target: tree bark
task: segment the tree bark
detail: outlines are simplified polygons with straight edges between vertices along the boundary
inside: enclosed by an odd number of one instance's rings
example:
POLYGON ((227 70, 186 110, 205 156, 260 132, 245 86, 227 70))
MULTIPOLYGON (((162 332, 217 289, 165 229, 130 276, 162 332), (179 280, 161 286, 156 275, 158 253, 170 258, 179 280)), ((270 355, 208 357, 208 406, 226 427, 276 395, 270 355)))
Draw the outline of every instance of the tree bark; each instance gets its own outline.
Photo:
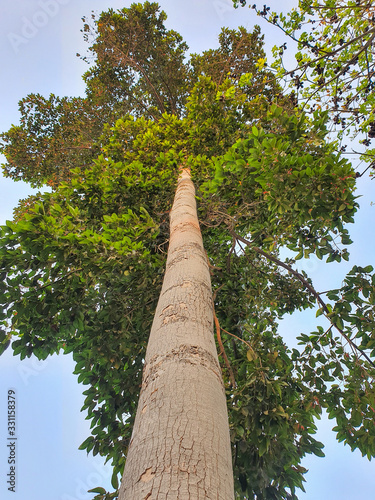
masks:
POLYGON ((132 436, 119 495, 119 500, 230 500, 234 498, 233 478, 228 421, 225 392, 213 334, 213 310, 211 284, 207 258, 205 253, 196 210, 195 193, 189 170, 183 169, 180 175, 173 206, 170 215, 170 240, 164 281, 154 319, 146 354, 141 392, 132 436))

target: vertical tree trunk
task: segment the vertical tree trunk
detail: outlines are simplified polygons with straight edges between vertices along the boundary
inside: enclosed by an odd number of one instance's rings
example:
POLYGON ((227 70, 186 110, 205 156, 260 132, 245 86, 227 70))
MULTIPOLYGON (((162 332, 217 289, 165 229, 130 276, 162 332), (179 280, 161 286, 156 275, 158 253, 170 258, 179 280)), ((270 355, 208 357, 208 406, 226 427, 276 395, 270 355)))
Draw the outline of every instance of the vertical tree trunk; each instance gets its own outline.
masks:
POLYGON ((195 192, 189 171, 185 169, 181 173, 170 217, 170 241, 164 281, 154 319, 146 354, 141 393, 128 455, 118 500, 199 500, 203 499, 230 500, 234 498, 233 480, 228 421, 225 394, 213 333, 212 293, 207 259, 204 249, 196 211, 195 192))

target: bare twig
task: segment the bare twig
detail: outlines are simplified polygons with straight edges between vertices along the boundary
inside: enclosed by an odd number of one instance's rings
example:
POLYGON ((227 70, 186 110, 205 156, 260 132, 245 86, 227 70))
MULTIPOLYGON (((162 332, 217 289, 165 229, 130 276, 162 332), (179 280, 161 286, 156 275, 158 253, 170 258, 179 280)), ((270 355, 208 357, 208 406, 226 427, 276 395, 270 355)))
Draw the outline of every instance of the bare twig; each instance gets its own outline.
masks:
MULTIPOLYGON (((223 283, 219 288, 214 291, 213 296, 213 317, 216 329, 216 334, 218 342, 220 349, 219 355, 222 355, 226 366, 228 370, 230 382, 232 387, 236 387, 235 377, 227 356, 225 350, 221 337, 221 328, 218 319, 216 315, 214 303, 215 303, 216 296, 218 292, 224 285, 223 283)), ((208 261, 208 256, 207 259, 208 261)))
POLYGON ((221 339, 221 332, 220 334, 221 328, 214 309, 213 313, 214 315, 214 320, 216 328, 216 334, 219 346, 220 346, 220 351, 219 356, 220 354, 222 355, 229 374, 230 383, 232 387, 235 387, 236 385, 234 374, 225 351, 225 349, 221 339))

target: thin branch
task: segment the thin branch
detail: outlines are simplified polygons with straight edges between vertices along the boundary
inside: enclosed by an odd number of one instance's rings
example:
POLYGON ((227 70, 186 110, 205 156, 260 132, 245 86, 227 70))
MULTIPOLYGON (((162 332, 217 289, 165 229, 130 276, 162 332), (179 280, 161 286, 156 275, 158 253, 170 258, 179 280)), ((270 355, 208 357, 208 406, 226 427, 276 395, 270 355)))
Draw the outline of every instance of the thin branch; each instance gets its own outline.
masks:
POLYGON ((309 97, 304 106, 305 107, 307 103, 308 102, 323 88, 328 86, 330 84, 336 80, 337 81, 340 76, 346 73, 346 72, 349 68, 354 62, 360 54, 366 50, 371 44, 375 37, 375 27, 374 29, 367 32, 366 34, 368 34, 372 32, 373 34, 372 36, 362 48, 362 49, 353 56, 344 67, 344 68, 339 71, 336 75, 327 82, 326 82, 318 87, 309 97))
POLYGON ((253 268, 257 270, 257 272, 268 278, 268 274, 264 271, 256 266, 252 261, 246 254, 245 250, 239 242, 238 243, 241 249, 244 253, 244 255, 248 262, 253 268))
POLYGON ((291 274, 296 277, 315 298, 320 305, 323 311, 325 316, 328 320, 339 332, 351 346, 353 348, 358 352, 375 368, 375 364, 363 350, 359 347, 345 334, 343 330, 333 323, 330 317, 330 312, 326 304, 322 299, 319 294, 309 282, 305 279, 303 275, 296 271, 291 267, 258 247, 253 246, 252 242, 231 231, 231 235, 248 246, 257 253, 287 270, 291 274))
POLYGON ((221 332, 220 334, 221 328, 218 319, 216 315, 215 310, 213 310, 215 326, 216 326, 216 334, 219 346, 220 346, 220 351, 219 356, 220 354, 222 355, 229 374, 230 383, 233 388, 236 387, 235 377, 227 356, 225 352, 225 349, 221 339, 221 332))
MULTIPOLYGON (((332 56, 344 49, 351 44, 363 38, 371 32, 375 32, 375 28, 366 32, 347 42, 334 51, 331 52, 327 52, 322 56, 311 62, 316 62, 323 58, 328 56, 332 56)), ((289 33, 278 23, 274 23, 270 18, 264 17, 265 20, 270 24, 277 27, 282 30, 285 34, 287 36, 297 43, 301 43, 299 39, 294 37, 291 33, 289 33)), ((318 49, 307 42, 305 42, 306 46, 313 50, 313 51, 318 49)), ((256 12, 260 12, 257 9, 256 12)))
MULTIPOLYGON (((366 172, 366 171, 375 166, 375 162, 373 162, 375 161, 371 162, 365 170, 361 173, 357 172, 356 175, 357 178, 362 177, 366 172)), ((372 154, 371 156, 373 156, 372 154)))
MULTIPOLYGON (((161 107, 161 111, 164 112, 165 110, 164 105, 159 94, 158 93, 148 77, 144 68, 133 58, 129 54, 125 54, 117 45, 115 42, 112 46, 113 50, 119 52, 119 59, 121 63, 125 61, 125 68, 127 64, 134 70, 139 72, 143 76, 150 88, 156 99, 161 107)), ((102 37, 110 42, 112 41, 110 36, 107 32, 106 36, 102 34, 102 37)), ((122 41, 117 37, 117 33, 115 33, 115 39, 122 41)), ((130 94, 126 94, 130 97, 134 97, 130 94)), ((148 110, 147 106, 144 106, 148 110)))
POLYGON ((361 4, 348 7, 347 5, 341 6, 329 7, 325 5, 317 5, 313 7, 313 9, 318 10, 341 10, 348 9, 353 10, 357 9, 361 10, 371 7, 371 2, 369 2, 365 5, 361 5, 361 4))
MULTIPOLYGON (((212 305, 213 307, 213 317, 216 329, 216 334, 218 342, 220 348, 220 352, 223 356, 225 364, 228 370, 230 381, 233 388, 236 387, 235 377, 227 356, 225 350, 221 337, 221 328, 218 319, 216 315, 214 303, 215 303, 216 296, 218 292, 224 285, 223 283, 219 288, 214 291, 212 299, 213 299, 212 305)), ((206 253, 207 260, 208 262, 208 257, 206 253)))
MULTIPOLYGON (((330 52, 327 52, 320 56, 310 61, 298 66, 292 70, 286 71, 282 76, 284 78, 289 75, 293 74, 298 71, 305 70, 312 65, 314 65, 323 59, 330 58, 343 50, 352 44, 364 38, 370 34, 375 32, 375 28, 372 29, 350 40, 335 50, 330 52)), ((265 18, 267 22, 277 27, 283 31, 285 31, 285 34, 295 41, 299 43, 299 40, 294 38, 291 34, 287 33, 279 24, 272 23, 269 19, 265 18)), ((276 75, 275 77, 266 81, 266 83, 270 83, 277 80, 278 78, 276 75)), ((312 46, 308 45, 311 50, 315 48, 312 46)), ((354 60, 359 53, 353 57, 354 60)))
POLYGON ((244 43, 244 38, 242 37, 238 44, 237 44, 235 49, 232 53, 232 54, 227 61, 227 63, 223 70, 222 70, 218 84, 220 86, 225 73, 226 75, 228 71, 227 71, 231 64, 232 60, 236 57, 237 57, 237 53, 239 49, 244 43))
POLYGON ((239 337, 234 334, 233 334, 221 327, 220 326, 221 330, 222 331, 231 336, 239 340, 245 344, 254 354, 255 352, 250 343, 239 337))
POLYGON ((68 146, 62 147, 62 150, 71 150, 78 149, 83 150, 81 149, 89 150, 93 149, 94 145, 94 144, 91 146, 68 146))
POLYGON ((230 273, 230 266, 231 256, 235 249, 236 242, 236 238, 234 237, 233 236, 233 240, 231 248, 228 254, 226 262, 227 272, 230 273))

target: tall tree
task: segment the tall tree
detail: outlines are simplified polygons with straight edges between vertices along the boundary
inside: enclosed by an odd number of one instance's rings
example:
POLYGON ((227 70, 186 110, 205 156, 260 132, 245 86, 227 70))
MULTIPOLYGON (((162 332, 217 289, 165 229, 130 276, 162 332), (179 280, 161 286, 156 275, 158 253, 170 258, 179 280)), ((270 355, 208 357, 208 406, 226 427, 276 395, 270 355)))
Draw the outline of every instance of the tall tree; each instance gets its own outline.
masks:
MULTIPOLYGON (((156 487, 177 498, 188 498, 198 491, 202 498, 230 498, 232 486, 228 471, 228 426, 224 430, 223 386, 226 390, 236 498, 296 498, 295 488, 304 488, 302 458, 309 452, 322 456, 322 444, 314 440, 315 421, 324 406, 336 421, 338 437, 369 456, 375 455, 373 417, 374 341, 372 337, 375 281, 371 267, 354 267, 340 290, 330 291, 328 304, 314 288, 308 276, 293 269, 294 260, 281 261, 280 250, 287 246, 297 259, 313 253, 332 262, 348 258, 346 246, 350 241, 345 224, 352 222, 357 207, 354 195, 356 176, 351 166, 326 139, 326 115, 317 111, 311 121, 280 95, 270 104, 271 87, 265 87, 263 96, 252 90, 252 78, 260 82, 263 58, 241 52, 241 47, 254 45, 260 34, 224 30, 219 50, 191 58, 192 77, 187 77, 172 101, 182 103, 178 114, 171 109, 157 116, 139 116, 139 109, 105 126, 100 138, 101 155, 88 164, 78 164, 52 192, 41 195, 1 230, 1 291, 2 351, 9 345, 23 358, 33 353, 42 359, 55 352, 73 353, 79 382, 86 384, 84 408, 92 422, 92 434, 81 447, 107 457, 114 466, 113 487, 118 490, 117 477, 129 457, 119 498, 153 498, 156 487), (277 332, 278 320, 286 313, 316 305, 332 326, 301 337, 302 350, 289 350, 277 332), (181 167, 191 170, 192 179, 198 187, 198 212, 207 257, 203 255, 194 208, 183 208, 179 196, 193 196, 190 180, 179 180, 181 167), (221 383, 211 333, 214 324, 224 387, 221 383), (170 393, 176 381, 167 376, 178 367, 176 398, 170 393), (198 451, 194 433, 210 448, 198 451), (157 451, 158 464, 152 446, 161 451, 168 441, 173 443, 167 453, 157 451), (188 284, 198 279, 205 301, 199 299, 199 287, 188 284), (189 224, 173 218, 181 210, 189 224), (192 399, 196 384, 200 384, 196 405, 192 399), (154 324, 147 353, 146 348, 153 318, 154 324), (184 413, 178 421, 175 416, 183 405, 184 413), (177 185, 176 203, 168 220, 177 185), (231 50, 229 71, 225 50, 231 50), (208 272, 210 268, 213 298, 209 287, 208 272), (244 65, 246 73, 232 74, 244 65), (164 431, 154 440, 158 426, 164 431), (213 419, 212 408, 220 409, 213 419)), ((149 20, 138 3, 115 14, 116 18, 149 20)), ((112 499, 118 495, 96 488, 97 499, 112 499)))
POLYGON ((170 238, 164 281, 154 318, 145 358, 142 386, 133 433, 129 448, 119 499, 152 498, 207 498, 230 500, 234 494, 229 431, 225 392, 213 334, 213 304, 208 260, 204 249, 197 215, 194 186, 190 179, 190 171, 184 168, 180 174, 174 202, 170 214, 170 238))

